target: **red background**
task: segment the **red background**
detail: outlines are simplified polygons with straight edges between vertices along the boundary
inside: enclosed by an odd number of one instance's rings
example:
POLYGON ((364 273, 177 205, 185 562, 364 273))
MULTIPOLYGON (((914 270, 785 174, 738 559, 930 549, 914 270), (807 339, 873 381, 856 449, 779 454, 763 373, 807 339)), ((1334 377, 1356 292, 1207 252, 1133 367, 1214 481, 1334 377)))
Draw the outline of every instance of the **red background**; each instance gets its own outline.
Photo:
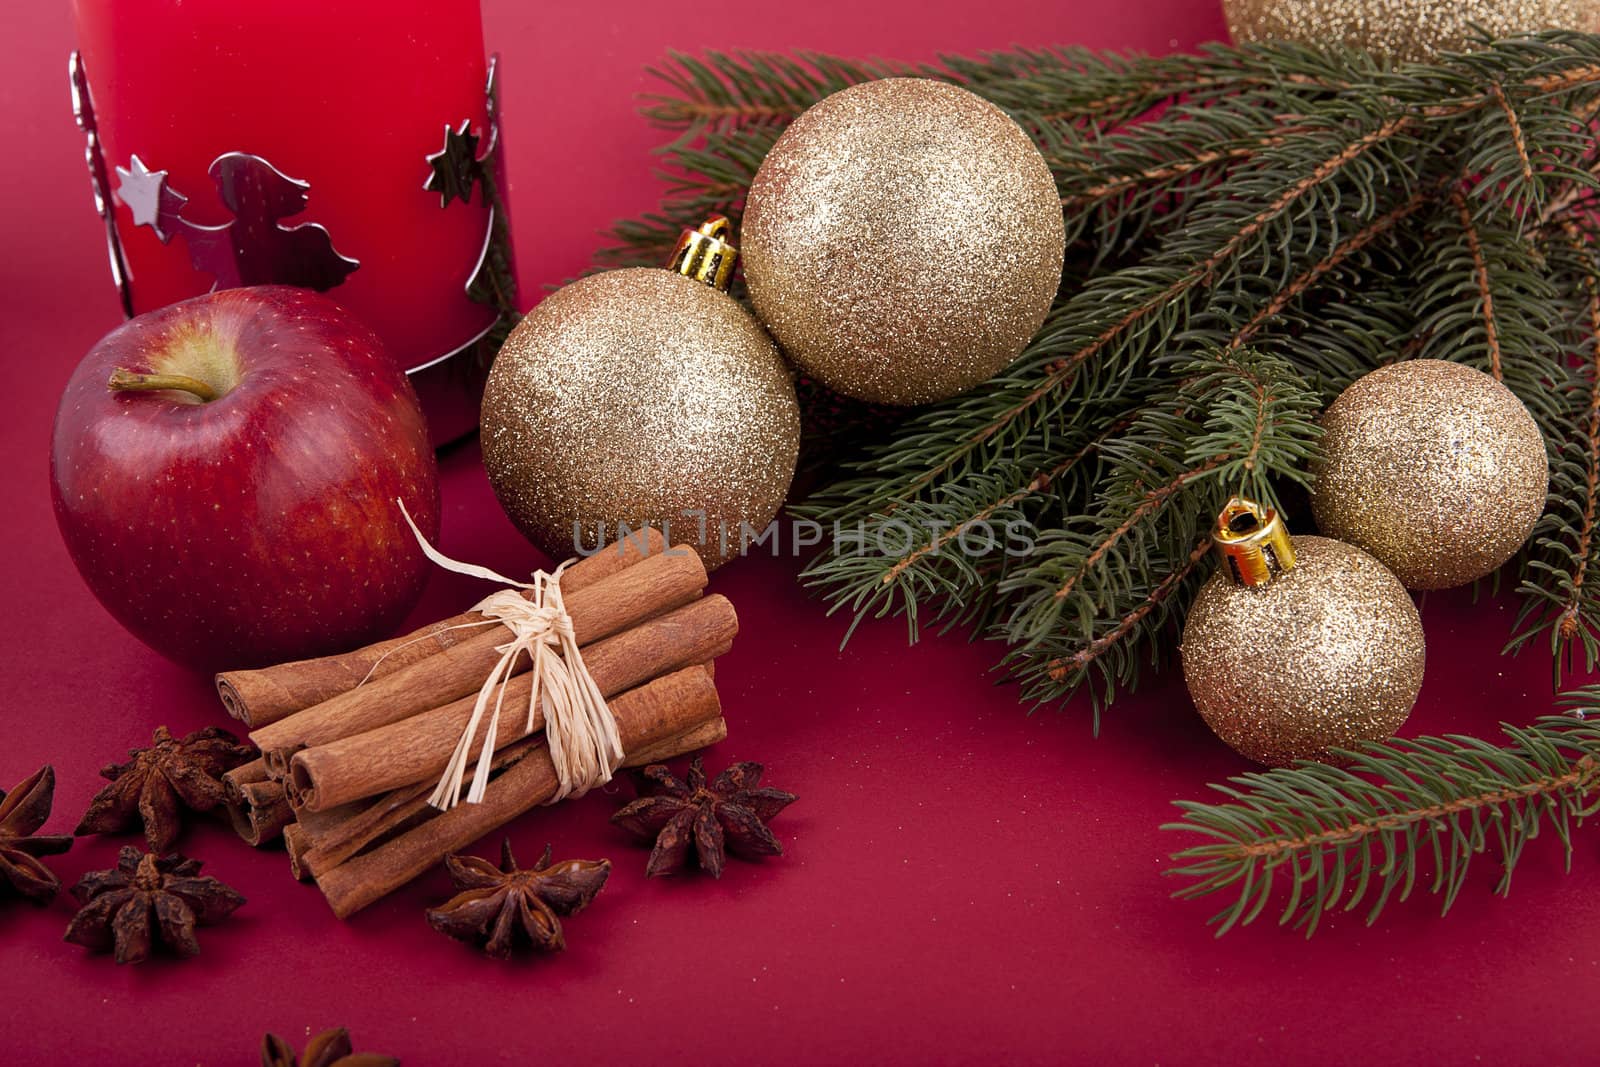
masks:
MULTIPOLYGON (((1429 896, 1392 907, 1375 928, 1338 916, 1311 942, 1266 923, 1214 941, 1204 923, 1214 905, 1172 903, 1165 858, 1183 840, 1158 831, 1174 800, 1245 767, 1199 725, 1176 678, 1114 706, 1097 741, 1083 707, 1025 716, 1009 690, 991 687, 992 648, 949 637, 906 649, 898 621, 865 626, 845 652, 836 651, 844 625, 797 589, 790 560, 730 565, 713 583, 737 603, 745 629, 718 674, 733 735, 711 759, 757 758, 803 799, 775 822, 789 855, 761 866, 733 863, 720 883, 694 876, 646 884, 644 857, 605 822, 626 789, 523 817, 509 831, 527 861, 550 839, 561 855, 612 857, 618 868, 594 907, 570 921, 566 955, 502 966, 430 932, 420 913, 448 890, 436 873, 344 924, 334 920, 316 890, 290 882, 282 853, 250 851, 218 827, 192 831, 182 845, 251 898, 231 923, 204 932, 199 960, 122 968, 59 942, 69 904, 0 911, 0 1057, 7 1063, 248 1064, 264 1029, 296 1039, 329 1025, 349 1025, 361 1046, 398 1053, 407 1064, 715 1059, 768 1062, 1592 1062, 1600 1035, 1600 872, 1593 833, 1581 835, 1573 873, 1564 878, 1553 839, 1529 849, 1509 902, 1492 897, 1493 859, 1486 860, 1447 919, 1429 896)), ((222 720, 206 682, 165 663, 127 637, 88 596, 61 548, 47 502, 46 445, 55 399, 77 358, 119 319, 65 92, 71 21, 65 4, 6 4, 0 15, 0 95, 9 135, 1 161, 1 486, 7 512, 0 641, 0 783, 8 787, 47 760, 60 775, 53 831, 67 832, 97 786, 96 769, 163 723, 182 731, 222 720)), ((517 250, 527 293, 583 269, 604 224, 653 205, 652 133, 632 114, 644 67, 670 47, 808 48, 906 59, 1053 42, 1156 51, 1187 48, 1225 33, 1212 0, 753 2, 711 10, 629 0, 565 6, 487 0, 488 43, 503 54, 517 250)), ((1498 720, 1525 721, 1549 708, 1547 657, 1498 658, 1514 606, 1451 593, 1424 605, 1431 666, 1410 730, 1489 733, 1498 720)), ((445 459, 445 550, 507 570, 535 563, 494 504, 471 446, 445 459)), ((90 838, 53 863, 66 880, 111 864, 120 841, 90 838)), ((451 613, 481 592, 445 576, 433 581, 418 620, 451 613)))

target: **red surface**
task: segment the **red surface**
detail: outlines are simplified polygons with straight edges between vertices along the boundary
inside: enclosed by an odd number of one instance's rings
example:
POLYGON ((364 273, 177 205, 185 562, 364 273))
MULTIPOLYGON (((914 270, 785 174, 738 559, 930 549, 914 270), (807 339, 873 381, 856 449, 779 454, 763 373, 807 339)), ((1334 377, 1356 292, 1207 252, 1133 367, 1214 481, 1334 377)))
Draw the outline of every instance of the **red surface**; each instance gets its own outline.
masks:
MULTIPOLYGON (((282 853, 249 851, 218 828, 191 833, 183 845, 251 899, 230 924, 203 932, 200 960, 121 969, 59 942, 68 904, 0 911, 0 1060, 10 1063, 248 1064, 263 1029, 295 1037, 337 1023, 413 1066, 457 1063, 727 1061, 749 1062, 1584 1063, 1600 1048, 1600 866, 1591 832, 1565 878, 1554 841, 1539 840, 1526 856, 1510 902, 1491 897, 1492 870, 1480 869, 1448 919, 1425 897, 1394 907, 1375 929, 1341 916, 1310 942, 1266 924, 1213 941, 1203 922, 1212 905, 1169 902, 1167 804, 1244 767, 1198 724, 1176 680, 1116 706, 1095 741, 1082 709, 1025 717, 1010 691, 991 687, 992 648, 937 638, 907 651, 899 622, 865 626, 845 653, 835 651, 843 628, 796 588, 788 561, 748 560, 714 579, 740 608, 744 633, 718 673, 734 735, 711 759, 762 758, 772 782, 803 797, 774 823, 790 854, 763 866, 733 863, 720 884, 696 877, 645 884, 643 856, 606 825, 616 794, 529 814, 509 831, 526 858, 552 839, 562 855, 611 856, 618 868, 595 906, 570 922, 566 956, 505 966, 481 959, 427 929, 420 910, 447 892, 434 874, 346 924, 334 920, 315 890, 289 882, 282 853)), ((0 280, 8 402, 0 433, 8 517, 0 630, 0 782, 10 785, 48 759, 60 774, 55 830, 68 830, 96 787, 95 768, 163 722, 182 730, 221 720, 206 684, 146 652, 118 629, 73 575, 49 515, 44 458, 53 403, 75 360, 117 317, 65 96, 66 10, 8 4, 0 15, 0 98, 11 121, 0 280)), ((1162 51, 1222 34, 1210 0, 930 2, 751 4, 710 13, 657 3, 584 4, 565 10, 507 1, 486 11, 487 39, 504 54, 518 252, 528 291, 581 270, 603 224, 653 203, 651 134, 630 114, 642 67, 670 46, 804 47, 914 59, 1021 43, 1071 42, 1162 51)), ((1425 605, 1431 667, 1410 730, 1488 732, 1497 720, 1524 721, 1547 708, 1548 660, 1497 658, 1512 608, 1450 594, 1425 605)), ((446 460, 444 549, 506 570, 533 562, 495 506, 471 446, 446 460)), ((87 840, 54 864, 67 880, 113 861, 118 840, 87 840)), ((469 583, 438 577, 417 617, 439 617, 478 594, 469 583)))

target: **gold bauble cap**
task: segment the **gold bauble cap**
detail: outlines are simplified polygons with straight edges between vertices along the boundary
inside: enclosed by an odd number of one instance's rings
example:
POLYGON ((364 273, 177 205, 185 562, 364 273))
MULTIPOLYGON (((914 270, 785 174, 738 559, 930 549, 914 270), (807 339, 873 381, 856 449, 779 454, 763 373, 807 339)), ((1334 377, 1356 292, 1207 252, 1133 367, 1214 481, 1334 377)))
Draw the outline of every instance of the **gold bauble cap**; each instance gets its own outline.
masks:
POLYGON ((1235 495, 1224 507, 1218 517, 1214 541, 1235 583, 1251 587, 1268 585, 1280 574, 1295 567, 1295 555, 1292 541, 1281 518, 1275 510, 1235 495))
POLYGON ((727 291, 731 283, 739 250, 729 241, 732 231, 731 222, 724 216, 714 215, 696 229, 684 230, 666 268, 694 279, 720 291, 727 291))

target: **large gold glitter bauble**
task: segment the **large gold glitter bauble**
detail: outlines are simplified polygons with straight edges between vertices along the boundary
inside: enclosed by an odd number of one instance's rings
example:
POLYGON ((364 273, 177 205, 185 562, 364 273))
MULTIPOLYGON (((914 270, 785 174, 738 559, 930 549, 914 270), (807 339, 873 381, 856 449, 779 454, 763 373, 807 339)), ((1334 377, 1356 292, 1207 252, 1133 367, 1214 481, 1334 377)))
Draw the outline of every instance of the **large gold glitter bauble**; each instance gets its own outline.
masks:
POLYGON ((694 544, 710 567, 740 552, 742 529, 757 538, 782 507, 798 456, 800 420, 792 373, 769 337, 734 298, 705 283, 665 269, 633 268, 594 275, 566 286, 545 299, 514 329, 496 358, 484 395, 481 433, 485 467, 502 506, 525 535, 557 560, 619 538, 619 526, 667 528, 672 542, 694 544))
POLYGON ((1492 572, 1518 551, 1543 511, 1549 484, 1545 442, 1530 413, 1511 391, 1485 373, 1463 365, 1434 360, 1414 360, 1382 367, 1351 384, 1323 414, 1321 452, 1311 499, 1320 532, 1364 548, 1391 569, 1412 590, 1436 589, 1462 585, 1492 572))
POLYGON ((741 233, 749 292, 758 314, 792 361, 833 390, 859 399, 901 405, 928 403, 961 393, 996 374, 1015 358, 1038 330, 1060 286, 1065 236, 1061 202, 1046 162, 1021 128, 996 107, 963 88, 924 79, 894 78, 864 83, 832 94, 803 113, 776 142, 751 183, 741 233))
POLYGON ((1214 732, 1243 756, 1269 766, 1283 766, 1301 759, 1329 761, 1329 750, 1387 738, 1406 720, 1417 696, 1424 673, 1424 636, 1419 616, 1409 593, 1382 564, 1358 548, 1319 536, 1294 537, 1291 568, 1279 569, 1265 584, 1243 585, 1231 564, 1220 569, 1201 590, 1189 612, 1181 638, 1184 677, 1197 709, 1214 732))
POLYGON ((1474 25, 1494 37, 1541 30, 1562 28, 1592 32, 1600 28, 1600 3, 1592 0, 1328 0, 1222 0, 1233 41, 1239 44, 1281 40, 1317 47, 1338 44, 1368 51, 1388 62, 1433 61, 1443 52, 1467 50, 1474 38, 1474 25))

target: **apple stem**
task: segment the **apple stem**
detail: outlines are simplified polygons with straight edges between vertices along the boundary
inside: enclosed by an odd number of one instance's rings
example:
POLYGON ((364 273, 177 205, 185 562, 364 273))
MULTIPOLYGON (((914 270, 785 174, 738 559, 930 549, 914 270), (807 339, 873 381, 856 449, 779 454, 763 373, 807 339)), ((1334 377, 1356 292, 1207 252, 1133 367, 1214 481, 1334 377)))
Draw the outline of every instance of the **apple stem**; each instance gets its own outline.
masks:
POLYGON ((190 393, 204 403, 217 399, 218 393, 211 385, 197 378, 179 374, 155 374, 134 372, 118 367, 110 375, 107 386, 114 391, 147 391, 176 390, 190 393))

